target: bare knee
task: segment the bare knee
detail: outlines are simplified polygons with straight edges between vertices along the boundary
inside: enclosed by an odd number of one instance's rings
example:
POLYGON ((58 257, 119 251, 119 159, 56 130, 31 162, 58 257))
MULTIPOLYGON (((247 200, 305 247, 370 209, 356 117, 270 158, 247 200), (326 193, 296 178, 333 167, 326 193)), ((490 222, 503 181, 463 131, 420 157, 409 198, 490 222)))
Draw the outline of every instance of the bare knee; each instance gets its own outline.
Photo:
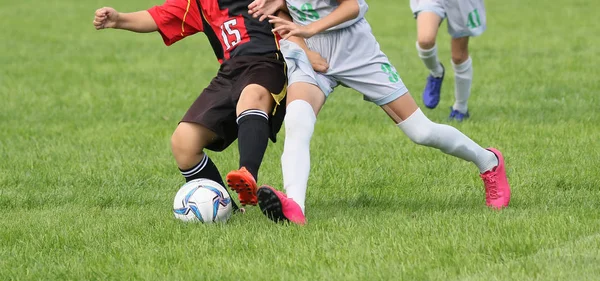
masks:
POLYGON ((182 122, 177 127, 171 137, 171 149, 178 166, 182 169, 187 169, 192 167, 200 161, 203 155, 203 149, 216 139, 216 134, 200 125, 186 122, 182 122))
POLYGON ((299 82, 288 86, 287 93, 287 107, 293 102, 297 100, 301 100, 307 102, 313 109, 316 117, 320 111, 320 110, 325 102, 326 97, 322 90, 317 86, 309 83, 299 82))
POLYGON ((468 52, 461 53, 455 54, 453 51, 452 56, 452 62, 456 65, 462 64, 463 63, 468 60, 469 56, 468 52))
POLYGON ((464 37, 460 38, 456 38, 452 39, 451 45, 451 50, 452 62, 455 64, 460 64, 464 62, 469 58, 468 45, 469 37, 464 37))
POLYGON ((417 39, 417 42, 420 48, 424 50, 428 50, 434 47, 436 43, 436 40, 435 35, 432 36, 428 34, 426 35, 419 35, 417 39))
POLYGON ((418 14, 417 19, 417 42, 420 48, 427 50, 432 48, 435 46, 437 33, 441 22, 442 18, 433 12, 423 11, 418 14))
POLYGON ((241 94, 238 102, 236 108, 236 114, 239 115, 244 111, 250 109, 257 109, 262 111, 268 113, 273 109, 274 103, 273 98, 268 90, 262 86, 256 84, 252 84, 245 87, 241 94))
POLYGON ((203 148, 196 145, 190 142, 189 138, 186 137, 188 133, 186 130, 181 128, 179 125, 171 137, 171 147, 173 155, 176 161, 179 168, 186 169, 190 168, 197 164, 195 160, 201 156, 202 156, 203 152, 202 153, 203 148))

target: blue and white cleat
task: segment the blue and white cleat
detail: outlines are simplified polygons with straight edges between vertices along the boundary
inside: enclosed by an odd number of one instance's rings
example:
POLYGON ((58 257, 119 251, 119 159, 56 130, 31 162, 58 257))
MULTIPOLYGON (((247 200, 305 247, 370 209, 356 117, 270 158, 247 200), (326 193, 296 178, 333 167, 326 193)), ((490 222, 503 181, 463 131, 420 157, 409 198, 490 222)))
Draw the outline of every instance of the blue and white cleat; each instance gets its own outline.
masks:
POLYGON ((424 104, 427 108, 434 109, 438 104, 440 100, 441 91, 442 83, 444 78, 445 72, 443 65, 441 66, 444 70, 442 77, 437 78, 430 74, 427 78, 427 83, 422 96, 424 104))
POLYGON ((461 122, 466 119, 470 117, 468 111, 465 113, 463 113, 457 110, 454 110, 452 106, 450 108, 451 111, 450 114, 448 118, 449 121, 455 120, 459 122, 461 122))

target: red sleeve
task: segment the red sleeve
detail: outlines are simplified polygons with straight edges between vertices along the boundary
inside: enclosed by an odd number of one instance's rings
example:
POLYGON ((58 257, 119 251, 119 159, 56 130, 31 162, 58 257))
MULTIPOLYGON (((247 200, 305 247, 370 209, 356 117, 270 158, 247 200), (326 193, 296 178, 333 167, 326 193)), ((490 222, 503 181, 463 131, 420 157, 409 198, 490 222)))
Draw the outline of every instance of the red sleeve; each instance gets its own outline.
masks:
POLYGON ((196 1, 192 0, 167 0, 162 6, 155 6, 149 9, 148 11, 156 23, 159 31, 166 45, 169 46, 178 41, 190 35, 203 31, 202 19, 196 4, 196 1))

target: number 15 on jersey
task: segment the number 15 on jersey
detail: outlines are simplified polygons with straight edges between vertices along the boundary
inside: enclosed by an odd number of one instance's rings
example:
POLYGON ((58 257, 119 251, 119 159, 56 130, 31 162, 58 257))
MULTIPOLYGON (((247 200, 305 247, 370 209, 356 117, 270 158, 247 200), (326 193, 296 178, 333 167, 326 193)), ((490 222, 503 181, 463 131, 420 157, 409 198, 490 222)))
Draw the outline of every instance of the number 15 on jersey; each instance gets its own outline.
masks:
POLYGON ((240 32, 237 19, 233 18, 224 22, 221 26, 221 34, 225 45, 228 51, 237 45, 242 41, 242 36, 240 32))

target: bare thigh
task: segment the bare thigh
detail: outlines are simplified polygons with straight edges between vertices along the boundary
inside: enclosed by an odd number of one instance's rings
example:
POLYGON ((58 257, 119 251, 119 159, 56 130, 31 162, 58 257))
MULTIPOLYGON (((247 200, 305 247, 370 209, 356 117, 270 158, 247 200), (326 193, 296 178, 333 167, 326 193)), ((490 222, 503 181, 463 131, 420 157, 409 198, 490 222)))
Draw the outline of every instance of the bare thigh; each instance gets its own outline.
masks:
POLYGON ((179 168, 184 169, 188 169, 199 163, 203 156, 203 149, 213 142, 217 139, 217 134, 214 132, 199 124, 187 122, 181 122, 175 130, 171 138, 171 143, 172 151, 179 168))
POLYGON ((433 12, 423 11, 418 14, 417 19, 417 41, 419 45, 422 49, 431 49, 435 44, 437 35, 442 18, 433 12))

